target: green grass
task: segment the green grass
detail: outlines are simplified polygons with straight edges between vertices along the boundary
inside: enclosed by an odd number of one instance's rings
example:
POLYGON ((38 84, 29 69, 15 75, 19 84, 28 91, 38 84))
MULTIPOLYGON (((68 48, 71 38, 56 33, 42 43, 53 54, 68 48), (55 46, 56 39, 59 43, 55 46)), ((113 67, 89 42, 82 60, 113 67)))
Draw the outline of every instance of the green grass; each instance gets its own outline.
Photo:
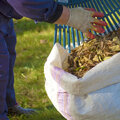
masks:
POLYGON ((54 25, 52 25, 45 23, 41 23, 35 24, 34 21, 27 19, 22 19, 18 21, 14 21, 15 25, 15 30, 17 34, 17 46, 16 44, 17 57, 14 70, 15 76, 15 83, 16 97, 18 102, 22 107, 27 108, 33 108, 38 110, 39 111, 37 115, 29 116, 9 116, 10 120, 65 120, 56 110, 50 101, 46 94, 44 86, 45 81, 44 74, 44 64, 53 46, 54 32, 54 25))

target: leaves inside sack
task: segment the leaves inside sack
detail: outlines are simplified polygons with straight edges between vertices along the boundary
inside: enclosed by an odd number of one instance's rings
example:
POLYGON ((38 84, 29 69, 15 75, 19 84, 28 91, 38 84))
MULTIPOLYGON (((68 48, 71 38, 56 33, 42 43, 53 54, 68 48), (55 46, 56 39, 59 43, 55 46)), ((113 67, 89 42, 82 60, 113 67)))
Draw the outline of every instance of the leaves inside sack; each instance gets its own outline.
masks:
POLYGON ((117 31, 115 31, 103 37, 99 36, 95 37, 97 38, 83 43, 81 46, 77 47, 71 51, 71 53, 68 58, 68 62, 69 66, 64 70, 66 71, 77 76, 78 78, 83 77, 84 74, 89 70, 95 66, 99 63, 103 61, 108 59, 117 53, 120 52, 120 29, 117 31))

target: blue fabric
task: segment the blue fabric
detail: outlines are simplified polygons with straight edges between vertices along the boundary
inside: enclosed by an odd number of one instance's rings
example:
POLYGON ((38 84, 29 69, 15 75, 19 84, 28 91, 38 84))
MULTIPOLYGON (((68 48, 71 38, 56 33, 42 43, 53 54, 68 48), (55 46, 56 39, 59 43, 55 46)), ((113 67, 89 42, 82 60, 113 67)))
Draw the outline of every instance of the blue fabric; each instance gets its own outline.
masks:
POLYGON ((7 108, 8 106, 12 106, 16 104, 15 94, 13 85, 14 83, 14 78, 13 69, 16 56, 15 48, 16 42, 16 36, 13 27, 13 23, 12 19, 8 19, 2 15, 0 13, 0 120, 8 120, 7 116, 6 118, 7 108))
POLYGON ((5 16, 9 18, 12 18, 19 19, 23 17, 21 16, 15 11, 13 7, 8 4, 7 0, 0 0, 0 13, 1 13, 5 16))
POLYGON ((24 16, 35 20, 42 21, 48 21, 50 17, 51 18, 52 16, 53 20, 55 16, 57 16, 56 19, 58 19, 62 13, 62 9, 57 9, 59 5, 58 4, 57 2, 54 2, 54 0, 7 0, 10 5, 22 16, 24 16))

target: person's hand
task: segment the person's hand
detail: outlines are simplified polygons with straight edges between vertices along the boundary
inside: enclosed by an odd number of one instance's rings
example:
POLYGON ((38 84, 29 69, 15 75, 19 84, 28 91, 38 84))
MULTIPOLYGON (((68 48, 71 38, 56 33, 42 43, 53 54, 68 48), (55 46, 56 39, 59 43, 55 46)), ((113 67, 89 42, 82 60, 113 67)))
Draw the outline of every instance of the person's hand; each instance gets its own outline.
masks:
POLYGON ((87 37, 92 39, 96 37, 90 32, 89 31, 89 30, 93 30, 99 33, 103 33, 106 31, 103 29, 104 28, 102 27, 107 25, 107 23, 101 20, 97 19, 97 17, 101 18, 104 17, 104 14, 99 12, 97 12, 92 8, 85 8, 85 9, 80 7, 78 8, 72 8, 68 9, 70 10, 70 16, 67 23, 65 24, 67 25, 77 29, 86 34, 87 37))

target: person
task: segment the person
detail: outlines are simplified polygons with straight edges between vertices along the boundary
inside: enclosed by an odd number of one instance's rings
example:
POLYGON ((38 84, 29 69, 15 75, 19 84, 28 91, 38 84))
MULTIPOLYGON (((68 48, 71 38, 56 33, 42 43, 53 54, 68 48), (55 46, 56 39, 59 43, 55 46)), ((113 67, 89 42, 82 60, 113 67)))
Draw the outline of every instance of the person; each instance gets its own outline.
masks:
POLYGON ((96 17, 104 17, 103 13, 96 12, 94 9, 74 8, 71 8, 71 9, 61 5, 53 0, 0 0, 0 120, 8 120, 7 113, 11 113, 13 112, 17 114, 31 114, 35 111, 32 109, 25 109, 19 106, 19 105, 16 101, 14 87, 14 74, 13 70, 16 57, 15 44, 16 46, 16 35, 14 29, 13 22, 12 18, 19 19, 20 19, 24 16, 32 19, 38 21, 42 21, 47 22, 53 24, 63 24, 68 25, 82 31, 86 33, 87 37, 92 38, 96 37, 91 33, 90 34, 89 29, 94 30, 97 32, 102 33, 104 32, 104 29, 101 27, 106 25, 107 24, 103 21, 96 19, 96 17))

